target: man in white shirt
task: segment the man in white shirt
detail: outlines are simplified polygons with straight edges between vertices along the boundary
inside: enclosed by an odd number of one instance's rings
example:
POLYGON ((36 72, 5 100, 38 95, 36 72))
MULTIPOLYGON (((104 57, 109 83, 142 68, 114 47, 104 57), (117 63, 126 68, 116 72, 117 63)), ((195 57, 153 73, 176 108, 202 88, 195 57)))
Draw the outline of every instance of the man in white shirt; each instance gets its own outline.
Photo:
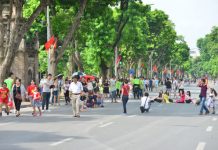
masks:
POLYGON ((80 94, 81 94, 83 90, 83 86, 82 86, 81 82, 78 82, 78 78, 79 77, 75 76, 73 77, 73 81, 70 85, 69 89, 72 101, 73 115, 75 117, 79 118, 80 116, 79 112, 80 100, 80 94))
POLYGON ((53 85, 52 76, 51 74, 48 74, 47 79, 45 79, 42 83, 43 100, 42 103, 42 109, 44 112, 44 108, 46 104, 46 110, 49 111, 49 102, 51 94, 51 90, 50 89, 51 85, 53 85))
POLYGON ((150 100, 149 95, 146 91, 144 95, 141 99, 141 103, 140 107, 141 113, 142 113, 146 112, 144 111, 149 112, 150 106, 150 100))

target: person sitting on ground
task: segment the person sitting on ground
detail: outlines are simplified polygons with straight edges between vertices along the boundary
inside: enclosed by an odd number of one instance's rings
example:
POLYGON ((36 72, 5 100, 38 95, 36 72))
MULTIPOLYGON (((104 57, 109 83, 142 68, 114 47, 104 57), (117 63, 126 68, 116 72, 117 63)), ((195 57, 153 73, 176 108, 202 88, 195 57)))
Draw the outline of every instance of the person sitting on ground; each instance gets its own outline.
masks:
POLYGON ((185 102, 188 103, 192 103, 191 92, 189 91, 187 91, 185 97, 185 102))
POLYGON ((155 96, 154 101, 159 103, 163 102, 163 92, 162 89, 159 93, 158 97, 156 97, 155 96))
POLYGON ((170 100, 169 98, 169 92, 167 90, 163 95, 163 101, 166 103, 170 103, 170 101, 172 102, 171 98, 170 100))
POLYGON ((149 112, 150 106, 150 104, 151 106, 150 101, 149 95, 146 91, 144 95, 141 99, 141 103, 140 107, 141 113, 142 113, 146 112, 144 111, 149 112))
POLYGON ((98 107, 104 107, 103 102, 103 95, 99 90, 97 93, 97 102, 96 102, 98 107))
POLYGON ((177 103, 185 103, 185 94, 184 90, 180 90, 179 97, 180 95, 180 99, 175 102, 177 103))
POLYGON ((86 107, 93 108, 94 108, 95 102, 94 96, 93 92, 88 91, 90 92, 88 94, 88 99, 86 105, 88 106, 86 107))

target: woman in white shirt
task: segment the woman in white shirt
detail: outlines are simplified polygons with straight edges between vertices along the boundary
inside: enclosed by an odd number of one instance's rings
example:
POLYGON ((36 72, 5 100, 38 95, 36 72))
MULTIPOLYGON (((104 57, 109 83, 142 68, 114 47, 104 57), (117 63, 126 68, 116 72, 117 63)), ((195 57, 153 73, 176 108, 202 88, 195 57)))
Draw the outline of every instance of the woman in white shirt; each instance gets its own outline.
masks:
POLYGON ((94 87, 93 89, 93 84, 89 78, 87 81, 87 86, 88 92, 93 92, 93 91, 94 87))

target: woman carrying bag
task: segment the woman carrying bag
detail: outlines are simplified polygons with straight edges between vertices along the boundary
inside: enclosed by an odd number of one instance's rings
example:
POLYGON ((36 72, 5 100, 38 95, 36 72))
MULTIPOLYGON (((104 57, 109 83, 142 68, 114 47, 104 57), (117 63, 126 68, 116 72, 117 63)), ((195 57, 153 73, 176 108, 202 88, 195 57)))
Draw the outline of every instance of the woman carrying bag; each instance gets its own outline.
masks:
POLYGON ((21 84, 21 79, 16 79, 16 81, 12 88, 12 92, 11 90, 12 94, 11 93, 12 97, 12 98, 14 102, 16 110, 16 117, 19 117, 20 115, 20 109, 22 100, 26 97, 25 96, 26 91, 24 85, 21 84))

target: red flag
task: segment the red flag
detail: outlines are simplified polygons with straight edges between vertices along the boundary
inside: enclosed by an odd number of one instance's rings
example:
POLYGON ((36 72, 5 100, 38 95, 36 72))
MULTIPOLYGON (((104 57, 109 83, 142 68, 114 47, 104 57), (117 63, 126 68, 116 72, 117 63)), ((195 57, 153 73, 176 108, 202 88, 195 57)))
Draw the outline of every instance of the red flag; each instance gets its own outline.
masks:
POLYGON ((51 46, 52 45, 55 43, 55 39, 53 35, 45 44, 46 45, 44 45, 46 50, 48 50, 51 46))
POLYGON ((119 63, 122 58, 122 56, 120 54, 117 58, 116 63, 117 65, 119 63))
POLYGON ((153 72, 158 72, 157 67, 155 64, 153 67, 153 72))

